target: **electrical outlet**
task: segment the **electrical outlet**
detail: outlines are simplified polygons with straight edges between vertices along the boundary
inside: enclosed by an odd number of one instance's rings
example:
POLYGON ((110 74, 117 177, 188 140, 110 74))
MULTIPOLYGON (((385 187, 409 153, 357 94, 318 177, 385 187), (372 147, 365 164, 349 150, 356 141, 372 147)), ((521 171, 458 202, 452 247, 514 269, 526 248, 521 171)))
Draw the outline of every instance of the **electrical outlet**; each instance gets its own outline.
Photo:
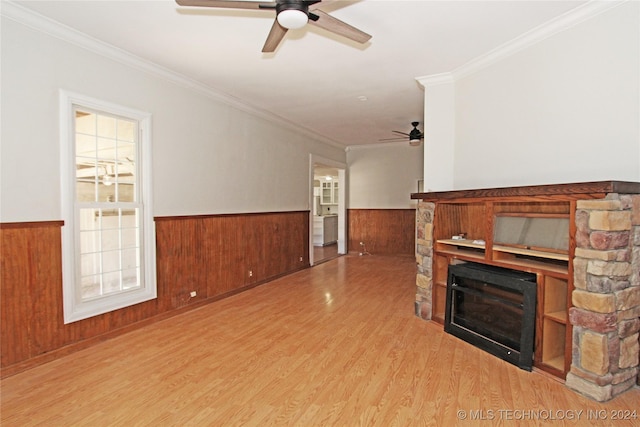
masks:
POLYGON ((251 271, 250 269, 248 273, 249 277, 252 277, 253 275, 252 269, 251 271))
POLYGON ((193 298, 197 296, 197 292, 195 291, 191 291, 190 293, 190 297, 193 298))

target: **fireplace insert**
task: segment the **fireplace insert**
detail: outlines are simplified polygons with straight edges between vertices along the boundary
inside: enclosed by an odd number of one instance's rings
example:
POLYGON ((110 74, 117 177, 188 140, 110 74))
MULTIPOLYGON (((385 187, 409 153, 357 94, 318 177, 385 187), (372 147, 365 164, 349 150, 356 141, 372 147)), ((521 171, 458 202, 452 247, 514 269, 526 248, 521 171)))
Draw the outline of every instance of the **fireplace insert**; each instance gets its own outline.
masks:
POLYGON ((531 371, 533 360, 536 296, 536 274, 468 262, 449 266, 448 273, 445 319, 445 331, 525 370, 531 371))

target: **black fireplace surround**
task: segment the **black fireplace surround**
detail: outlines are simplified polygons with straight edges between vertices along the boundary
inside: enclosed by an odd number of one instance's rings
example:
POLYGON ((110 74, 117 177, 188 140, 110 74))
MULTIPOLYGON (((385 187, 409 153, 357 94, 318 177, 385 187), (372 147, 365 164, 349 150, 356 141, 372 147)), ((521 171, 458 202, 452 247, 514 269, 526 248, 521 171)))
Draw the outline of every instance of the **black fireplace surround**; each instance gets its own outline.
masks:
POLYGON ((449 266, 448 273, 444 330, 494 355, 527 371, 531 371, 533 362, 536 298, 536 274, 468 262, 449 266))

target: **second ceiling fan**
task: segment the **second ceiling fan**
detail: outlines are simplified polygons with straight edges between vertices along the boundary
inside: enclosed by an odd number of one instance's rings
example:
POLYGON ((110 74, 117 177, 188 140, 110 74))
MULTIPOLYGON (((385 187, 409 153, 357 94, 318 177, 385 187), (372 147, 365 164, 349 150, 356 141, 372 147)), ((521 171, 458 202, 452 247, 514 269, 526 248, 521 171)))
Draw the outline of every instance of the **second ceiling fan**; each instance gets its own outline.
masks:
POLYGON ((392 131, 392 132, 404 136, 394 138, 382 139, 378 141, 385 142, 400 141, 404 141, 408 139, 411 146, 419 146, 422 139, 424 139, 424 133, 418 129, 419 122, 415 121, 410 124, 414 127, 409 133, 398 131, 392 131))
MULTIPOLYGON (((276 17, 261 52, 267 53, 274 52, 289 29, 303 28, 307 23, 311 24, 360 43, 364 43, 371 39, 370 35, 318 9, 322 0, 307 0, 246 1, 206 0, 175 0, 179 5, 186 6, 243 9, 276 10, 276 17)), ((324 1, 325 5, 332 1, 324 1)))

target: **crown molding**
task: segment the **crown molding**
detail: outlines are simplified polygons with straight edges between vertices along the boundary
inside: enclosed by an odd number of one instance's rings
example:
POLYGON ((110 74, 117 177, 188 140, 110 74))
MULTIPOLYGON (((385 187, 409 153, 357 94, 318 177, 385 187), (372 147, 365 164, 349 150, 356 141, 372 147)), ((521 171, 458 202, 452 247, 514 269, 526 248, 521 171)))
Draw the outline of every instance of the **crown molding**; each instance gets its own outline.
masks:
POLYGON ((418 77, 416 79, 420 85, 424 88, 445 84, 453 83, 455 81, 452 73, 445 73, 436 74, 428 76, 418 77))
POLYGON ((548 38, 571 28, 600 14, 629 1, 630 0, 591 0, 586 3, 571 10, 515 38, 447 73, 442 73, 415 78, 424 88, 441 84, 451 83, 477 72, 499 61, 519 52, 548 38))
POLYGON ((629 0, 590 0, 590 1, 538 26, 523 34, 454 70, 452 74, 455 80, 460 79, 476 72, 492 64, 519 52, 544 40, 554 35, 569 29, 606 11, 627 2, 629 0))
POLYGON ((228 94, 212 88, 192 79, 137 56, 124 50, 104 42, 35 12, 8 0, 1 0, 0 5, 0 15, 30 28, 97 54, 138 70, 155 76, 229 106, 241 111, 276 124, 320 142, 339 148, 344 149, 345 145, 316 133, 271 112, 248 104, 228 94))

